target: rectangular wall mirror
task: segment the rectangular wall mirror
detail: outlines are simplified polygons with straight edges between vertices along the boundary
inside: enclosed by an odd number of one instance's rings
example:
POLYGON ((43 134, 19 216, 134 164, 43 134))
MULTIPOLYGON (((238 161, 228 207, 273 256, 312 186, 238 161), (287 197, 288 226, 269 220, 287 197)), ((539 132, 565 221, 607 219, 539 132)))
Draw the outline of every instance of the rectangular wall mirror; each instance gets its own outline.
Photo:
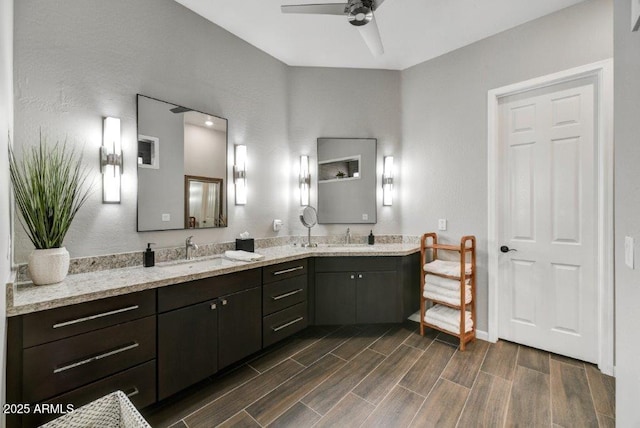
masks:
POLYGON ((377 223, 376 210, 376 152, 377 140, 370 138, 318 138, 317 143, 318 199, 318 224, 373 224, 377 223))
POLYGON ((138 94, 137 99, 138 121, 138 161, 137 231, 150 231, 195 228, 227 227, 227 203, 225 191, 227 166, 227 119, 138 94))

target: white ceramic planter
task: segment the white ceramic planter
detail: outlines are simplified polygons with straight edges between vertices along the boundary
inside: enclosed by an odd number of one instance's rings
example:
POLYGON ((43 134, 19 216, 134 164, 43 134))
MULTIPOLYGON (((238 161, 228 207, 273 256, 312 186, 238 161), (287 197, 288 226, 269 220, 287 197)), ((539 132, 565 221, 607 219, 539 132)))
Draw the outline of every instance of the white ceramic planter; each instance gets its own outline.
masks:
POLYGON ((30 278, 35 285, 44 285, 58 283, 64 280, 67 275, 69 268, 69 263, 70 259, 69 254, 65 247, 60 248, 46 249, 36 249, 29 255, 28 262, 28 267, 30 278))

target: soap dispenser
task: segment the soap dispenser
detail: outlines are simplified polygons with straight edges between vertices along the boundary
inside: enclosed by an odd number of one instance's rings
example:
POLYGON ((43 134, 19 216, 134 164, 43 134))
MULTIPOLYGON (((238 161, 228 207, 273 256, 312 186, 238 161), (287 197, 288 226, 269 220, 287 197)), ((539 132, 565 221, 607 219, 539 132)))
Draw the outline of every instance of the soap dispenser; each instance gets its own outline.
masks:
POLYGON ((368 237, 368 244, 370 245, 374 245, 375 241, 375 238, 373 234, 372 229, 368 237))
POLYGON ((155 245, 155 243, 148 243, 147 245, 147 249, 144 251, 143 264, 144 267, 153 267, 155 264, 155 252, 151 249, 151 245, 155 245))

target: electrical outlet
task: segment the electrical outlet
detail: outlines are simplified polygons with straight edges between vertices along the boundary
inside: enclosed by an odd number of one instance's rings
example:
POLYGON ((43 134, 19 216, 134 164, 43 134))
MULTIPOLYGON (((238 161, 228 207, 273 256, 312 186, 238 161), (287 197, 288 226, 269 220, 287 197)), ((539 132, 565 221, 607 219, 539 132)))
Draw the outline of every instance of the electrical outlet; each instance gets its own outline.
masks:
POLYGON ((625 263, 629 268, 634 269, 634 238, 627 236, 625 236, 625 263))
POLYGON ((445 219, 439 219, 438 222, 438 230, 442 231, 446 231, 447 229, 447 220, 445 219))
POLYGON ((165 222, 169 222, 171 218, 170 214, 165 214, 167 213, 163 214, 162 215, 162 221, 165 222))
POLYGON ((362 220, 368 220, 368 214, 364 213, 362 215, 362 220))
POLYGON ((273 222, 273 231, 275 231, 277 232, 281 230, 283 224, 282 220, 278 219, 274 219, 273 222))

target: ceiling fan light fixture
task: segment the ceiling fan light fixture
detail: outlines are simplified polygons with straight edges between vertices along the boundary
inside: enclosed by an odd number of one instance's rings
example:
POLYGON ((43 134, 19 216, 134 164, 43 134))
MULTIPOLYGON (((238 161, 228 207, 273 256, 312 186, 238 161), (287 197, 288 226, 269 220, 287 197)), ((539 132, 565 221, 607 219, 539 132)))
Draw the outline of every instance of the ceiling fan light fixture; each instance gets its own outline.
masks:
POLYGON ((365 25, 370 22, 373 18, 373 11, 370 2, 362 1, 356 1, 349 4, 348 8, 348 12, 347 16, 349 23, 355 26, 361 26, 365 25))

